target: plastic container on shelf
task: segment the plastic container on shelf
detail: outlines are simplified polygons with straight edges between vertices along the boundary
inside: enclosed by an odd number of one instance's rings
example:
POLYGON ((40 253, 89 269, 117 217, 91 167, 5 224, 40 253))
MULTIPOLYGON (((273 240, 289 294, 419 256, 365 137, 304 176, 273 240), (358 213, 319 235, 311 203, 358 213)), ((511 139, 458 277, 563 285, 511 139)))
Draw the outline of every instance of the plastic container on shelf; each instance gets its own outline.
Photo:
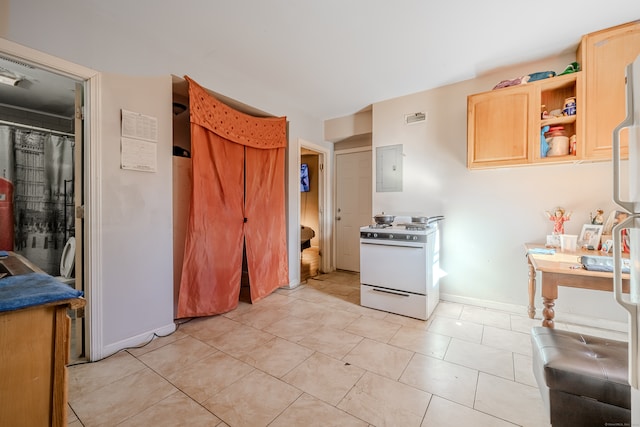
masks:
POLYGON ((549 148, 547 155, 548 157, 553 156, 559 156, 568 155, 570 150, 569 139, 566 134, 563 126, 553 126, 549 130, 545 135, 549 148))

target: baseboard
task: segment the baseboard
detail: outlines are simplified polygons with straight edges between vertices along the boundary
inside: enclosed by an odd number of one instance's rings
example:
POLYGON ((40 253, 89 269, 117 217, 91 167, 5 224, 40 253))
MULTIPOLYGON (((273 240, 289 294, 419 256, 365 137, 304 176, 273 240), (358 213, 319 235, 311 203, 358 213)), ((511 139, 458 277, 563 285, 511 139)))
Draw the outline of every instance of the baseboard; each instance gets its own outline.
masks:
POLYGON ((441 291, 440 295, 440 299, 444 301, 459 303, 497 310, 499 310, 526 316, 527 314, 527 308, 523 306, 512 304, 502 303, 494 301, 448 294, 443 294, 441 291))
MULTIPOLYGON (((628 324, 624 322, 581 315, 556 312, 554 320, 557 322, 617 331, 624 332, 628 332, 628 324)), ((527 307, 521 305, 502 303, 494 301, 448 294, 440 293, 440 300, 476 306, 490 309, 499 310, 523 316, 527 316, 527 307)), ((541 314, 542 310, 538 308, 535 318, 542 320, 541 314)))
POLYGON ((300 286, 301 283, 298 278, 298 280, 294 280, 289 283, 289 284, 281 286, 279 289, 293 289, 299 286, 300 286))
POLYGON ((608 319, 596 318, 586 316, 571 314, 560 313, 556 312, 555 321, 564 323, 591 327, 601 329, 611 330, 621 332, 628 332, 628 323, 608 319))
POLYGON ((154 337, 154 335, 163 336, 169 335, 176 331, 176 326, 173 322, 169 324, 151 331, 145 332, 118 342, 109 344, 104 346, 93 354, 90 361, 93 362, 98 361, 116 353, 121 350, 140 346, 151 341, 154 337))

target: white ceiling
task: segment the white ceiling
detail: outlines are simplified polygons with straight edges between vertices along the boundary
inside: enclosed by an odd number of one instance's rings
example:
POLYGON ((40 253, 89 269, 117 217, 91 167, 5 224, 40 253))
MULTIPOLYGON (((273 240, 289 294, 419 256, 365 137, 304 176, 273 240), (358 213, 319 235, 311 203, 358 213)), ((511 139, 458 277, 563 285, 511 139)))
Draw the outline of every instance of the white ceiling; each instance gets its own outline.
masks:
MULTIPOLYGON (((255 90, 269 90, 281 98, 281 105, 291 106, 320 121, 355 113, 376 102, 472 78, 495 69, 574 51, 582 34, 640 19, 640 0, 570 0, 542 2, 503 0, 472 1, 468 0, 338 0, 306 1, 292 0, 236 1, 230 0, 173 2, 168 0, 86 0, 83 14, 93 14, 93 19, 117 23, 116 31, 136 35, 139 40, 166 56, 167 63, 177 63, 188 58, 187 74, 202 75, 217 69, 242 77, 255 90)), ((64 104, 70 100, 68 82, 49 83, 43 75, 33 77, 17 88, 0 87, 0 103, 20 102, 27 90, 33 92, 30 108, 48 109, 59 114, 71 114, 64 104), (39 88, 45 100, 34 95, 39 88)), ((0 67, 12 68, 11 63, 0 62, 0 67)))

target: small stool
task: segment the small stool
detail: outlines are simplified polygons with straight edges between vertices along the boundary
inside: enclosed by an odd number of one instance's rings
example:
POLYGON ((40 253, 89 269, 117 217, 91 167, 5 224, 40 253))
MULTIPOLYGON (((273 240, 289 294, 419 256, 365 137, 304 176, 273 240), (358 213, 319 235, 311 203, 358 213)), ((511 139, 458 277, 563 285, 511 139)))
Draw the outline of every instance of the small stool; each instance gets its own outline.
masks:
POLYGON ((631 426, 631 393, 628 381, 628 362, 627 343, 543 327, 533 327, 531 333, 533 356, 533 371, 552 426, 557 427, 593 426, 602 427, 608 425, 631 426))

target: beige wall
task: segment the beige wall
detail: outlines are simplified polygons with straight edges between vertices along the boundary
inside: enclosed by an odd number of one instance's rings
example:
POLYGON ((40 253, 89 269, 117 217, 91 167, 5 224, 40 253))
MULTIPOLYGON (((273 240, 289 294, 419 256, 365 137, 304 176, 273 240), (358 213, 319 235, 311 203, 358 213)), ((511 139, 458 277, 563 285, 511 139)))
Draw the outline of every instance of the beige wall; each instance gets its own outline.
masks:
POLYGON ((328 141, 337 142, 356 135, 370 134, 372 127, 372 120, 371 109, 369 107, 363 111, 347 116, 324 121, 324 139, 328 141))
POLYGON ((367 132, 366 134, 358 135, 345 139, 334 144, 334 151, 338 151, 357 148, 367 147, 371 147, 372 143, 372 134, 367 132))
MULTIPOLYGON (((520 167, 475 171, 466 169, 466 101, 469 94, 490 90, 499 81, 538 71, 553 70, 560 72, 574 57, 567 55, 496 72, 479 78, 374 104, 373 109, 373 148, 386 145, 404 144, 404 191, 396 193, 373 193, 373 212, 382 211, 398 215, 418 212, 430 216, 442 213, 445 217, 443 237, 442 264, 448 275, 441 280, 441 295, 447 299, 492 307, 511 309, 525 316, 527 301, 527 266, 523 246, 524 242, 543 242, 553 227, 543 212, 559 205, 575 213, 566 225, 567 233, 579 234, 583 224, 589 221, 589 213, 601 208, 608 212, 613 209, 610 162, 520 167), (428 118, 423 124, 403 125, 402 116, 415 111, 427 111, 428 118)), ((569 319, 573 316, 590 316, 622 322, 626 322, 626 315, 615 303, 611 293, 561 288, 556 306, 556 320, 569 319)), ((536 300, 539 317, 541 302, 539 285, 536 300)))

